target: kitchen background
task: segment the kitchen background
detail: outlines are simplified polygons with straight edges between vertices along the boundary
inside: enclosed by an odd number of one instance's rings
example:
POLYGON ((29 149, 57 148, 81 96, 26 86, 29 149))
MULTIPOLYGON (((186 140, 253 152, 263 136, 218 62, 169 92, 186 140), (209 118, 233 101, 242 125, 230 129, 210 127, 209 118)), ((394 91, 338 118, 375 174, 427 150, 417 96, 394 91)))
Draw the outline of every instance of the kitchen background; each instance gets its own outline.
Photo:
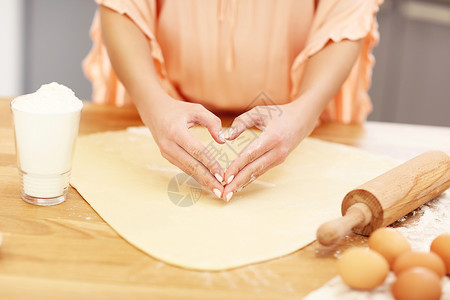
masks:
MULTIPOLYGON (((370 93, 375 108, 369 120, 420 124, 450 126, 450 0, 385 0, 378 15, 381 37, 380 44, 374 51, 377 62, 374 70, 372 86, 370 93)), ((97 6, 92 0, 0 0, 0 97, 9 97, 34 91, 44 83, 57 81, 72 88, 81 99, 90 99, 91 88, 81 69, 81 62, 91 47, 91 42, 88 31, 97 6)))

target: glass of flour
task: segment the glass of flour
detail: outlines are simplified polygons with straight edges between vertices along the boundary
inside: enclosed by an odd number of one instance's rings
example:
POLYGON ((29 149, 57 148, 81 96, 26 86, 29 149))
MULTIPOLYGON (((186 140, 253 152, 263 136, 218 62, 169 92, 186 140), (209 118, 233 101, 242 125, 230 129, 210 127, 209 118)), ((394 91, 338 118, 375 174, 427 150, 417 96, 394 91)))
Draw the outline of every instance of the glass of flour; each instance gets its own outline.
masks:
POLYGON ((58 204, 66 200, 68 190, 73 153, 79 125, 81 111, 83 104, 75 95, 71 89, 54 82, 44 85, 34 93, 20 96, 12 100, 10 105, 12 113, 18 167, 21 180, 21 197, 28 203, 45 206, 58 204))

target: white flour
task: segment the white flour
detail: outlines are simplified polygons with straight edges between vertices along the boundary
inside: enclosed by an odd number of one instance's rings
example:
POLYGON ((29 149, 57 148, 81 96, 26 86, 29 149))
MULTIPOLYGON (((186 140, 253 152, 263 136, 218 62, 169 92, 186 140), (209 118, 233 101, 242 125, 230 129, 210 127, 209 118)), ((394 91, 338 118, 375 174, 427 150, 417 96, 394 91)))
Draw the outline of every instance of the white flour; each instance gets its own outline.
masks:
MULTIPOLYGON (((394 224, 395 229, 402 233, 409 241, 413 250, 418 251, 429 251, 429 248, 434 238, 443 233, 450 232, 450 192, 447 192, 417 209, 394 224), (420 217, 410 218, 417 215, 420 217)), ((309 294, 303 299, 307 300, 339 299, 352 300, 381 300, 394 299, 390 291, 390 285, 395 279, 395 275, 391 272, 388 276, 384 284, 371 291, 358 291, 350 288, 337 276, 330 280, 325 285, 309 294)), ((450 300, 450 278, 447 276, 442 279, 443 292, 441 300, 450 300)))
MULTIPOLYGON (((303 300, 326 300, 330 299, 337 300, 341 299, 350 300, 395 300, 390 291, 390 285, 395 281, 395 275, 391 272, 390 272, 384 284, 371 291, 358 291, 350 288, 343 282, 339 276, 333 278, 320 288, 307 295, 303 300)), ((440 300, 450 300, 450 280, 447 276, 442 279, 443 292, 440 300)))
POLYGON ((14 110, 36 114, 48 114, 72 112, 81 110, 83 104, 75 95, 73 91, 69 88, 53 81, 52 83, 43 85, 34 93, 20 96, 16 98, 12 101, 11 106, 14 110))
POLYGON ((400 220, 394 225, 398 231, 402 233, 409 241, 413 250, 418 251, 429 251, 431 243, 435 237, 446 232, 450 232, 450 192, 447 192, 422 206, 418 210, 413 212, 400 220), (418 213, 420 217, 409 222, 410 217, 418 213), (403 227, 402 223, 407 223, 403 227))

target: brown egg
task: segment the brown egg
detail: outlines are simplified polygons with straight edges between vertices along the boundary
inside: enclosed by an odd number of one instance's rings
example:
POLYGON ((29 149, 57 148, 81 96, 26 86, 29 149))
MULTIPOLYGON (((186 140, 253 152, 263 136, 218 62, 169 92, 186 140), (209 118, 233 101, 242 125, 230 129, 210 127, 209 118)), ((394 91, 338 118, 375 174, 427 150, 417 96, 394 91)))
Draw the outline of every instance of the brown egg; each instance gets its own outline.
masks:
POLYGON ((445 265, 442 259, 436 254, 432 252, 416 252, 410 251, 402 254, 396 259, 393 265, 393 270, 397 276, 404 271, 410 268, 415 267, 424 267, 433 271, 441 278, 445 275, 446 271, 445 265))
POLYGON ((450 233, 446 233, 440 235, 434 239, 431 245, 430 250, 440 256, 444 262, 446 266, 446 274, 450 276, 450 233))
POLYGON ((392 284, 391 289, 393 295, 396 300, 439 300, 442 294, 442 290, 440 278, 436 274, 436 273, 428 269, 421 267, 414 267, 403 271, 405 272, 400 273, 395 282, 392 284))
POLYGON ((392 228, 379 228, 373 232, 369 238, 368 243, 369 247, 373 250, 379 253, 386 259, 392 269, 392 267, 394 262, 397 257, 403 253, 411 250, 410 244, 406 238, 399 232, 392 228))
POLYGON ((378 253, 367 248, 362 248, 354 247, 345 251, 343 255, 339 259, 337 264, 338 268, 338 272, 345 283, 354 289, 363 290, 371 290, 383 283, 389 271, 389 266, 385 259, 378 253))

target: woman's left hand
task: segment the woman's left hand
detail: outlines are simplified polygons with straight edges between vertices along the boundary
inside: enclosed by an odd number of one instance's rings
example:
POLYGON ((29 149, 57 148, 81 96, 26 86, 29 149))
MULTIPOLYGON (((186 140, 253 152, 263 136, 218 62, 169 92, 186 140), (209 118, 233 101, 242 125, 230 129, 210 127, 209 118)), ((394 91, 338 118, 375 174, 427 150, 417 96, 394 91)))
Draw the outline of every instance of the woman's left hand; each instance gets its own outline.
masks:
POLYGON ((236 138, 246 129, 255 126, 264 131, 261 135, 242 151, 225 172, 225 179, 227 183, 222 194, 224 200, 229 201, 234 194, 271 168, 283 162, 291 151, 313 130, 320 115, 330 101, 338 92, 349 75, 360 52, 362 40, 346 40, 338 42, 332 42, 317 53, 311 56, 305 66, 305 70, 302 79, 302 83, 298 92, 299 97, 291 103, 277 106, 258 106, 236 118, 232 125, 232 134, 228 137, 229 141, 236 138))
POLYGON ((257 106, 237 117, 233 122, 229 131, 225 135, 226 140, 234 140, 243 132, 247 129, 252 127, 256 127, 262 131, 259 137, 249 144, 228 167, 225 173, 224 179, 226 183, 222 197, 227 203, 234 194, 240 190, 270 169, 284 162, 288 155, 315 127, 319 113, 317 107, 308 101, 300 99, 289 104, 274 106, 257 106))

